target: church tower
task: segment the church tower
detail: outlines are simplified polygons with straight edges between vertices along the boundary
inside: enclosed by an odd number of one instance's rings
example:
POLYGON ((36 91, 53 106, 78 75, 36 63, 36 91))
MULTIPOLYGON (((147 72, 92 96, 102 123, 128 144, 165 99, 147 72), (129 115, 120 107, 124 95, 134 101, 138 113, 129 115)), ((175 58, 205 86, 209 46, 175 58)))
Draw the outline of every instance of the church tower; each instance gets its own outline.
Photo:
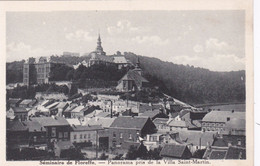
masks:
POLYGON ((96 49, 96 53, 99 55, 106 55, 106 54, 103 50, 102 46, 100 45, 102 44, 100 34, 98 34, 97 45, 96 49))
POLYGON ((137 61, 135 67, 136 68, 133 70, 137 71, 142 77, 143 73, 142 70, 140 66, 140 61, 138 56, 137 61))

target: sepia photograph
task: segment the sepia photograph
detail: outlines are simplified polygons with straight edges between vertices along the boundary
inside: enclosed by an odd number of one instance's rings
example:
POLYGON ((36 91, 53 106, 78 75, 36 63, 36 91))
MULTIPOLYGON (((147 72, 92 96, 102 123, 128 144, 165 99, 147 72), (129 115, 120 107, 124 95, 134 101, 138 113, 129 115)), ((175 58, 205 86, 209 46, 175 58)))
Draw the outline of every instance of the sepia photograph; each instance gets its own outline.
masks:
POLYGON ((5 158, 6 162, 23 161, 37 161, 41 165, 63 165, 70 161, 77 165, 105 164, 112 165, 137 165, 148 164, 144 161, 155 161, 162 164, 203 164, 211 165, 211 161, 246 161, 252 158, 253 152, 251 139, 254 135, 246 129, 252 127, 253 117, 252 97, 250 83, 252 77, 248 75, 252 55, 248 55, 247 13, 245 9, 234 10, 113 10, 94 10, 6 11, 4 16, 5 22, 5 66, 4 73, 5 83, 3 87, 5 94, 1 96, 5 102, 4 110, 5 132, 5 158))

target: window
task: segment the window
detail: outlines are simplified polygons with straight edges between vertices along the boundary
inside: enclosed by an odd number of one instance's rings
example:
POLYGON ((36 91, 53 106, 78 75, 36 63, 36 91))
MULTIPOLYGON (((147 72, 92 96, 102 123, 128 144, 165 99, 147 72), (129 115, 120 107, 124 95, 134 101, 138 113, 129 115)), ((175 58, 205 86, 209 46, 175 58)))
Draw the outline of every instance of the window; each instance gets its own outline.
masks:
POLYGON ((123 133, 120 133, 120 137, 122 140, 123 136, 123 133))
POLYGON ((238 141, 237 145, 240 146, 241 146, 241 139, 238 139, 238 141))
POLYGON ((77 135, 75 133, 74 138, 75 139, 77 139, 77 135))
POLYGON ((84 139, 86 139, 87 135, 85 133, 84 135, 84 139))
POLYGON ((61 132, 59 132, 59 138, 62 138, 63 137, 63 133, 61 132))
POLYGON ((51 131, 51 135, 52 137, 56 137, 56 127, 52 127, 51 131))
POLYGON ((35 135, 33 138, 34 143, 35 142, 37 141, 37 137, 35 135))
POLYGON ((88 139, 90 139, 91 135, 90 132, 88 135, 88 139))
POLYGON ((129 134, 129 139, 132 139, 132 134, 129 134))
POLYGON ((116 138, 116 134, 117 133, 113 132, 113 137, 116 138))
POLYGON ((64 132, 64 138, 68 138, 68 132, 64 132))
POLYGON ((80 139, 82 139, 82 134, 80 134, 80 139))

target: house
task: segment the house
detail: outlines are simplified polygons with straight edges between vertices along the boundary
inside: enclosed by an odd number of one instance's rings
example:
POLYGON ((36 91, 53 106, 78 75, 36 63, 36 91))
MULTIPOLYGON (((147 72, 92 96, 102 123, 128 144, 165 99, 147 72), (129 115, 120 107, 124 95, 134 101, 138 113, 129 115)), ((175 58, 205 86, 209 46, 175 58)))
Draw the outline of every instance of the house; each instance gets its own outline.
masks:
POLYGON ((29 134, 28 129, 21 121, 17 120, 11 120, 13 121, 7 120, 6 125, 6 137, 7 149, 19 149, 27 147, 29 147, 29 141, 28 136, 29 134))
POLYGON ((164 112, 164 108, 163 105, 159 104, 155 104, 149 103, 150 104, 143 103, 139 103, 138 106, 138 113, 143 113, 149 111, 158 111, 160 110, 164 112))
POLYGON ((222 134, 224 135, 218 135, 220 136, 216 137, 212 145, 213 146, 222 147, 235 146, 240 147, 244 147, 245 149, 246 145, 246 136, 242 135, 226 135, 222 134))
POLYGON ((144 145, 146 146, 147 150, 151 150, 157 148, 161 146, 161 147, 165 144, 166 140, 166 134, 162 132, 159 131, 159 132, 151 134, 147 134, 146 138, 143 142, 144 145))
POLYGON ((121 148, 121 145, 126 141, 136 142, 139 140, 139 136, 140 137, 144 138, 147 134, 151 134, 156 132, 156 127, 153 123, 150 118, 146 117, 135 117, 123 116, 115 119, 109 128, 110 137, 109 140, 109 146, 113 148, 121 148))
POLYGON ((58 106, 57 104, 55 108, 57 110, 57 114, 56 115, 58 116, 62 116, 63 114, 63 113, 69 105, 68 102, 59 102, 58 106))
POLYGON ((22 101, 19 105, 19 107, 30 108, 32 108, 37 102, 37 100, 33 99, 26 99, 22 101))
POLYGON ((82 119, 84 117, 84 113, 88 108, 85 106, 81 105, 76 107, 71 111, 71 118, 75 118, 82 119))
POLYGON ((50 143, 60 141, 69 141, 70 139, 70 125, 65 118, 61 117, 53 116, 51 117, 36 117, 32 118, 31 117, 32 121, 36 121, 42 125, 46 130, 47 138, 47 142, 50 143))
POLYGON ((28 110, 27 110, 23 107, 11 107, 8 111, 8 112, 13 113, 14 116, 18 119, 22 121, 24 121, 28 119, 28 110))
POLYGON ((90 126, 90 125, 85 126, 79 125, 72 125, 71 128, 72 128, 71 132, 71 136, 70 138, 71 142, 75 144, 79 144, 83 146, 88 146, 97 145, 97 139, 99 130, 103 130, 103 128, 99 125, 94 125, 90 126))
POLYGON ((55 142, 54 145, 54 153, 56 157, 63 157, 61 156, 63 152, 69 149, 75 148, 75 146, 69 141, 58 141, 60 142, 55 142))
POLYGON ((171 139, 168 141, 171 143, 182 144, 186 144, 192 154, 198 150, 205 149, 209 146, 213 146, 212 145, 215 140, 217 136, 217 132, 210 132, 192 131, 179 131, 177 132, 169 134, 171 139))
POLYGON ((52 115, 56 115, 58 113, 58 109, 56 107, 59 103, 60 102, 55 102, 47 106, 46 107, 46 108, 49 112, 50 117, 52 115))
POLYGON ((62 115, 66 118, 71 118, 71 111, 75 109, 77 106, 75 105, 71 105, 69 106, 63 111, 62 115))
POLYGON ((126 110, 126 102, 122 100, 115 100, 117 101, 113 102, 112 109, 112 111, 116 113, 120 113, 126 110))
POLYGON ((231 135, 240 135, 245 136, 246 132, 245 133, 246 128, 246 124, 245 119, 234 118, 230 120, 231 121, 226 122, 226 132, 224 133, 231 135))
POLYGON ((193 156, 192 155, 187 146, 188 145, 178 144, 166 144, 162 149, 160 153, 160 156, 164 158, 162 159, 189 159, 193 156))
MULTIPOLYGON (((236 124, 235 127, 232 123, 238 124, 239 126, 239 128, 246 128, 242 126, 246 123, 238 122, 241 120, 245 120, 245 112, 226 111, 212 111, 205 115, 205 116, 202 120, 202 130, 205 131, 218 131, 220 134, 224 133, 224 134, 229 132, 230 131, 232 132, 233 127, 236 131, 236 124), (228 126, 226 125, 229 124, 228 126)), ((239 131, 238 131, 236 132, 241 132, 239 131)))
POLYGON ((155 118, 153 121, 153 122, 158 130, 158 131, 163 130, 170 131, 170 128, 167 124, 167 123, 169 119, 165 118, 155 118))
POLYGON ((106 100, 102 101, 102 104, 100 106, 101 109, 105 112, 111 112, 112 111, 113 103, 111 100, 106 100))
POLYGON ((246 149, 241 147, 232 146, 226 147, 217 147, 213 146, 208 148, 207 149, 204 154, 203 159, 219 160, 228 159, 246 159, 246 149))
POLYGON ((188 130, 188 126, 186 122, 181 120, 177 120, 171 119, 173 120, 170 119, 167 123, 168 128, 169 126, 170 131, 179 130, 188 130))
POLYGON ((130 64, 125 57, 121 55, 122 56, 118 55, 120 56, 114 56, 113 58, 113 62, 117 65, 118 69, 122 69, 124 67, 128 67, 130 64))
POLYGON ((148 81, 141 75, 139 71, 134 69, 135 70, 129 70, 118 82, 118 84, 116 88, 119 91, 132 91, 144 89, 149 87, 149 81, 148 81))
POLYGON ((45 149, 47 148, 46 131, 46 129, 38 122, 30 119, 27 121, 23 122, 23 125, 28 129, 29 135, 28 133, 29 141, 29 145, 32 146, 40 148, 45 149))

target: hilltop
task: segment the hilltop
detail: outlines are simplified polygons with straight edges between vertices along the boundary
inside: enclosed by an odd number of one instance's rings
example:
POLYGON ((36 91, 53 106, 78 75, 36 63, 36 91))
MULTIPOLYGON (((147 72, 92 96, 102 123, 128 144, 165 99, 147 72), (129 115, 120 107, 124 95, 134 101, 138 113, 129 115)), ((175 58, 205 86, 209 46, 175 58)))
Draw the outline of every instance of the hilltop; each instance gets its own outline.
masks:
MULTIPOLYGON (((192 104, 213 103, 241 102, 245 102, 245 71, 220 72, 216 72, 201 68, 197 68, 187 65, 178 65, 171 62, 166 62, 162 61, 157 58, 153 58, 142 56, 140 56, 130 52, 125 52, 124 56, 134 64, 136 63, 137 57, 139 57, 141 68, 143 69, 144 75, 150 82, 151 84, 160 88, 162 92, 173 97, 192 104)), ((115 70, 117 69, 103 67, 101 68, 93 67, 89 69, 81 67, 80 69, 74 70, 71 66, 84 60, 88 61, 90 57, 86 56, 76 57, 78 56, 51 56, 51 61, 58 61, 67 64, 67 67, 60 66, 55 72, 51 73, 52 80, 75 80, 87 82, 87 85, 96 85, 100 87, 105 86, 114 86, 121 76, 126 72, 125 69, 121 70, 115 70), (60 73, 67 73, 61 76, 60 77, 60 73), (99 81, 102 84, 98 84, 99 81)), ((7 68, 7 83, 22 82, 22 65, 24 61, 7 63, 6 70, 7 68)))

